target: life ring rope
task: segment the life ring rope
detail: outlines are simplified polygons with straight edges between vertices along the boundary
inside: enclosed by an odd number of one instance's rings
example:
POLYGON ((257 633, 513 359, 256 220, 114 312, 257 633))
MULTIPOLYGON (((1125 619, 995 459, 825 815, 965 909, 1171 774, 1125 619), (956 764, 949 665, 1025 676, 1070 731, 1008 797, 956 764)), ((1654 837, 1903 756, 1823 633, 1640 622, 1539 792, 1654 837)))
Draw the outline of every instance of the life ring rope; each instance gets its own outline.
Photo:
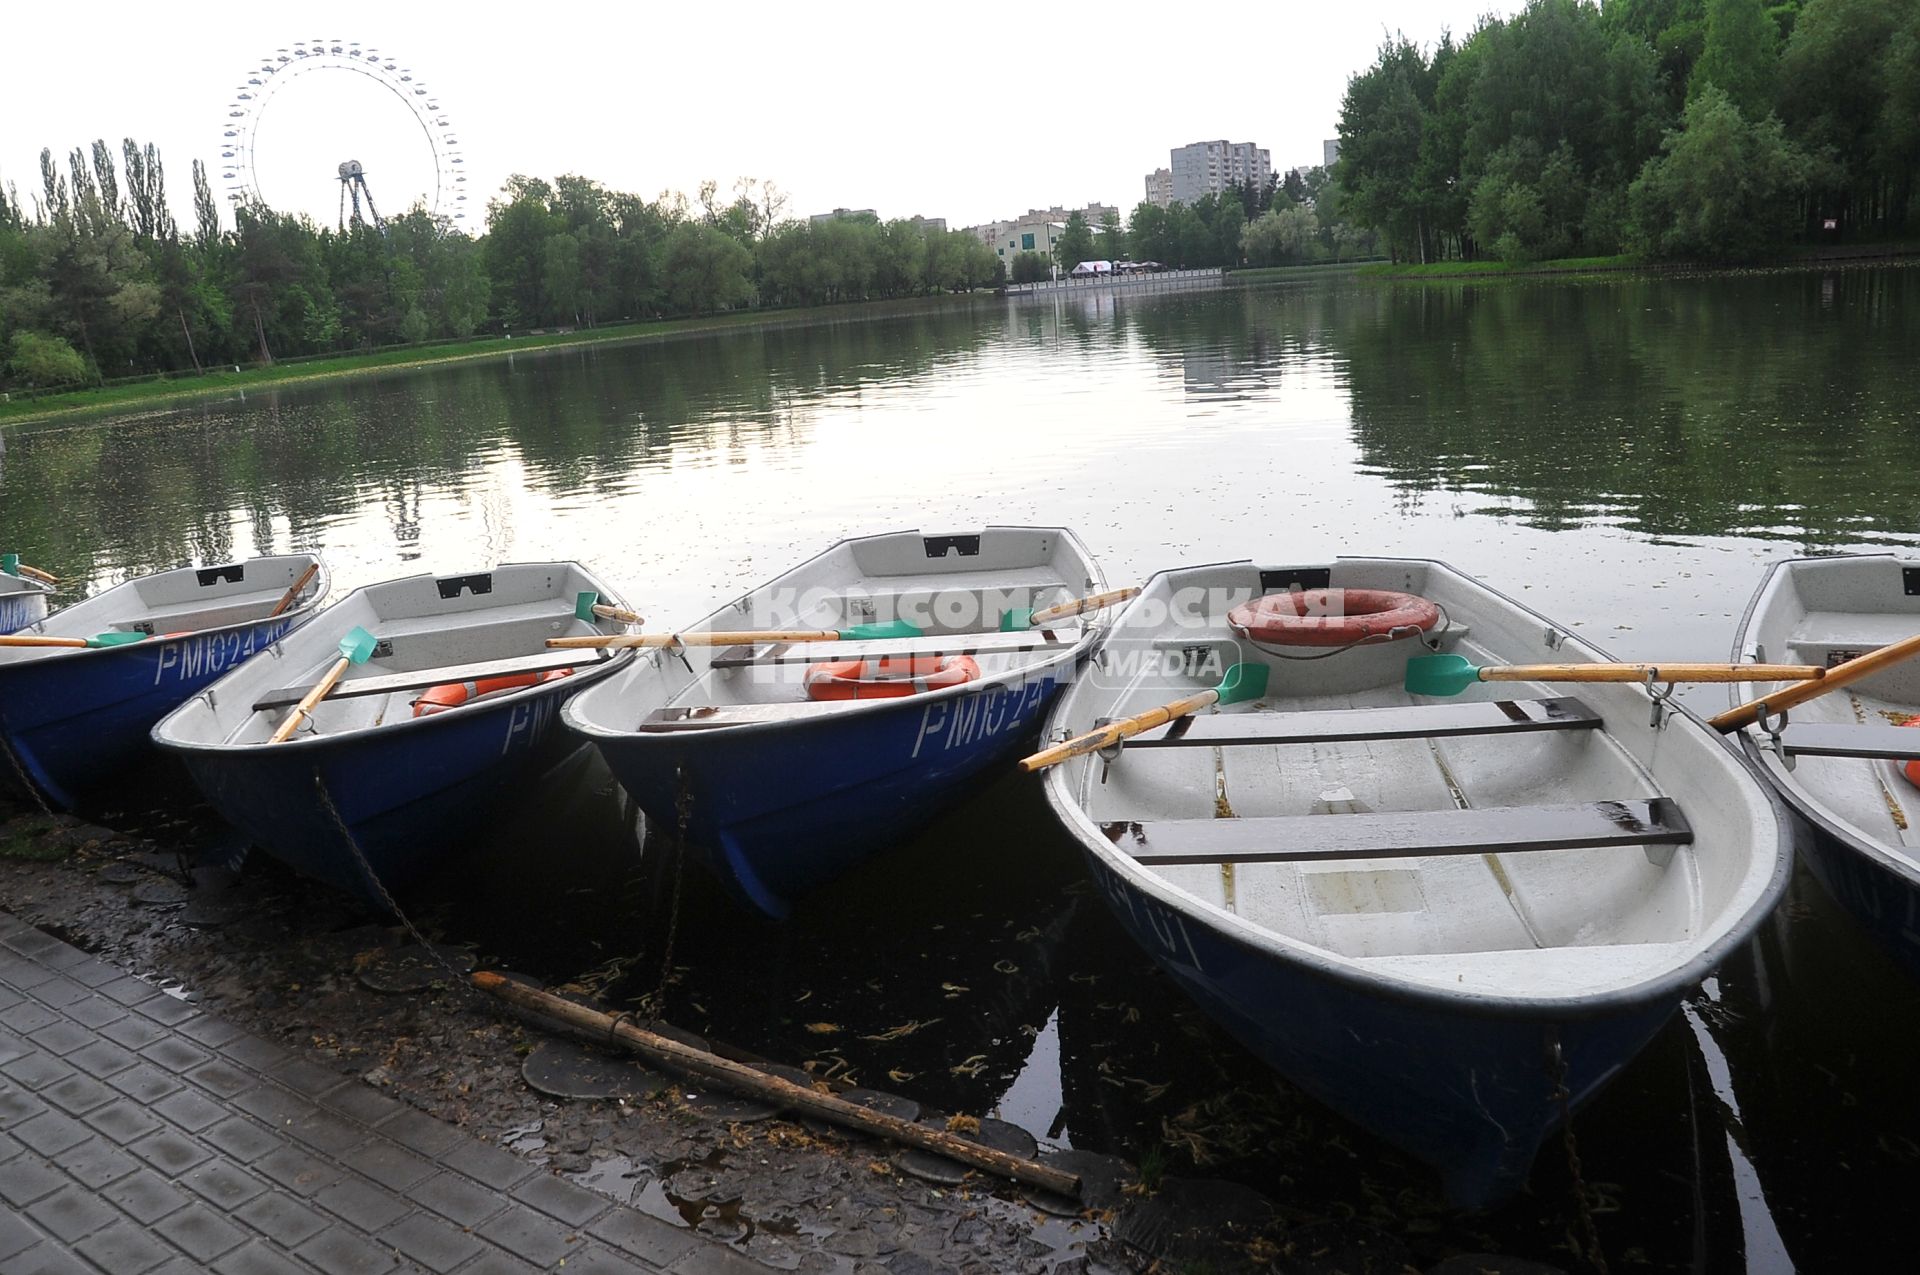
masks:
POLYGON ((977 662, 969 656, 891 656, 810 664, 803 679, 808 698, 814 701, 838 701, 904 697, 959 685, 978 679, 981 674, 977 662))
POLYGON ((527 688, 569 676, 574 670, 564 668, 459 682, 453 682, 432 686, 412 701, 413 716, 417 718, 434 715, 489 697, 527 688))

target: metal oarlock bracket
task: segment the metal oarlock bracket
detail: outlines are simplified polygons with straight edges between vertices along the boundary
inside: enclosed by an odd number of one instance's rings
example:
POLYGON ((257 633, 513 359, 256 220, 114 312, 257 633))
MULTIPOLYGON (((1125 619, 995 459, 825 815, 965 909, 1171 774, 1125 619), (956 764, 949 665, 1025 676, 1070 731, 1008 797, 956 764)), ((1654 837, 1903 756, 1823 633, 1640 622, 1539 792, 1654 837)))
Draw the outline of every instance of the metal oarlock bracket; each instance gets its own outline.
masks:
MULTIPOLYGON (((1102 761, 1101 781, 1103 785, 1107 782, 1112 764, 1119 756, 1124 745, 1124 740, 1117 740, 1112 744, 1093 753, 1102 761)), ((1116 719, 1101 716, 1094 721, 1094 729, 1101 729, 1113 723, 1116 719)))
POLYGON ((1673 685, 1671 683, 1661 684, 1659 680, 1659 670, 1657 666, 1648 669, 1646 680, 1646 686, 1650 699, 1650 727, 1657 730, 1663 728, 1672 708, 1673 685))
POLYGON ((1789 720, 1789 710, 1783 709, 1776 715, 1771 714, 1763 707, 1759 711, 1755 724, 1767 738, 1765 746, 1775 753, 1784 769, 1791 771, 1796 767, 1797 759, 1785 750, 1782 737, 1789 720))
POLYGON ((1550 626, 1545 630, 1544 637, 1545 644, 1549 650, 1557 650, 1564 643, 1567 635, 1555 628, 1550 626))

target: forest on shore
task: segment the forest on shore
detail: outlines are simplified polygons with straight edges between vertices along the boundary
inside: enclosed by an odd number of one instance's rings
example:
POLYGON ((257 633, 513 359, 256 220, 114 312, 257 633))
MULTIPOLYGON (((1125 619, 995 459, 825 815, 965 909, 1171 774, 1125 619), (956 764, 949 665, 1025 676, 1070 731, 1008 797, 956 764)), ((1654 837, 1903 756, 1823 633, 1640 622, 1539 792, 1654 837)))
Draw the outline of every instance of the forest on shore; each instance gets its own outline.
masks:
POLYGON ((1629 253, 1675 260, 1745 259, 1789 244, 1897 239, 1920 233, 1920 0, 1606 0, 1532 0, 1510 19, 1486 19, 1460 43, 1446 32, 1428 49, 1400 36, 1385 42, 1374 64, 1352 78, 1342 105, 1337 178, 1346 218, 1376 231, 1395 259, 1422 263, 1489 258, 1523 261, 1629 253))

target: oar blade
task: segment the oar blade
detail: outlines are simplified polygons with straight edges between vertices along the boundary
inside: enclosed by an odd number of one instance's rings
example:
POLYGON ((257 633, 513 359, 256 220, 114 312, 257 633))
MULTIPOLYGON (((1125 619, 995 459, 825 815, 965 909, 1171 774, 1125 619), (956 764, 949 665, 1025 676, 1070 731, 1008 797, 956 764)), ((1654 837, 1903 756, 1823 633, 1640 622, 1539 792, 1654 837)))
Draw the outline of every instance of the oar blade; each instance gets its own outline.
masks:
POLYGON ((838 630, 841 640, 858 640, 919 637, 924 635, 924 629, 902 619, 893 621, 860 625, 838 630))
POLYGON ((0 553, 0 571, 9 574, 18 574, 21 559, 17 553, 0 553))
POLYGON ((114 631, 99 634, 87 640, 89 647, 102 648, 133 644, 147 640, 148 634, 136 631, 114 631))
POLYGON ((1024 631, 1032 627, 1034 608, 1017 608, 1003 613, 1000 617, 999 630, 1003 632, 1015 632, 1024 631))
POLYGON ((338 648, 342 657, 357 665, 366 663, 371 657, 377 644, 377 638, 363 628, 357 626, 340 641, 338 648))
POLYGON ((1254 663, 1238 663, 1229 667, 1218 687, 1218 703, 1223 705, 1251 701, 1262 697, 1266 694, 1270 673, 1269 665, 1254 663))
POLYGON ((593 608, 599 602, 599 595, 594 591, 583 591, 577 594, 574 616, 578 620, 589 623, 594 623, 596 619, 593 608))
POLYGON ((1446 653, 1410 658, 1406 666, 1405 689, 1412 694, 1441 697, 1458 695, 1478 682, 1480 669, 1463 657, 1446 653))

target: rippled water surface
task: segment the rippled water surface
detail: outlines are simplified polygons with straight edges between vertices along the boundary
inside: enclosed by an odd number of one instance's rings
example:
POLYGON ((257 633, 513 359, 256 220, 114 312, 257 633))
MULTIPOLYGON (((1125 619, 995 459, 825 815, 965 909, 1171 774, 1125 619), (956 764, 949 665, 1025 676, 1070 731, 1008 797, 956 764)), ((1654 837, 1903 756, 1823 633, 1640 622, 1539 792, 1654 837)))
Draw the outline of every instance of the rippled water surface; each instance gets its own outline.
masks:
MULTIPOLYGON (((0 437, 0 548, 93 586, 179 563, 309 547, 326 552, 340 591, 397 574, 555 557, 584 559, 650 618, 683 623, 842 536, 911 525, 942 532, 993 522, 1073 525, 1118 584, 1175 562, 1242 557, 1301 563, 1347 552, 1441 556, 1630 658, 1719 660, 1766 562, 1798 553, 1913 545, 1920 537, 1920 270, 1414 287, 1342 281, 1154 296, 974 301, 334 382, 110 419, 12 428, 0 437)), ((812 901, 784 928, 749 920, 698 878, 680 891, 673 1015, 734 1044, 975 1113, 994 1111, 1045 1138, 1256 1184, 1299 1218, 1370 1216, 1418 1248, 1484 1244, 1559 1262, 1573 1217, 1565 1154, 1550 1146, 1528 1197, 1485 1219, 1445 1218, 1424 1172, 1285 1089, 1196 1016, 1109 923, 1033 787, 1009 778, 922 837, 812 901)), ((1917 992, 1802 879, 1780 914, 1576 1124, 1585 1176, 1608 1201, 1597 1223, 1615 1269, 1837 1269, 1878 1259, 1920 1179, 1917 992)), ((616 998, 653 989, 674 903, 657 844, 643 857, 605 771, 583 764, 415 902, 459 936, 555 978, 597 969, 616 998)))

